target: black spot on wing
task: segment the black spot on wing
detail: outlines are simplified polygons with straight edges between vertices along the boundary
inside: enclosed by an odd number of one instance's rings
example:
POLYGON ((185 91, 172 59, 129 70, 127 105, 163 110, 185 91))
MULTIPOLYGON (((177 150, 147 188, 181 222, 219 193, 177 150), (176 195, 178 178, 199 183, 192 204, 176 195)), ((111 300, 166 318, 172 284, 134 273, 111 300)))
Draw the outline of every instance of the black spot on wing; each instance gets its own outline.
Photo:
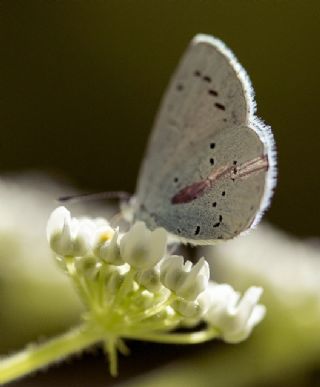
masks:
POLYGON ((220 226, 223 218, 222 215, 219 215, 219 221, 214 224, 213 227, 216 228, 220 226))
MULTIPOLYGON (((202 80, 208 83, 211 83, 212 81, 211 77, 207 75, 204 75, 203 77, 199 70, 195 70, 193 73, 194 76, 199 78, 202 76, 202 80)), ((214 105, 216 108, 223 111, 227 109, 226 108, 222 103, 216 102, 214 105)), ((218 92, 212 88, 208 90, 208 94, 214 97, 216 97, 218 96, 218 92)), ((179 87, 179 84, 176 89, 181 90, 179 87)))
POLYGON ((218 92, 212 89, 209 89, 208 91, 209 95, 214 96, 218 96, 218 92))
POLYGON ((194 235, 198 235, 200 232, 200 228, 199 224, 196 228, 195 233, 194 231, 194 235))
POLYGON ((217 102, 213 105, 216 105, 214 106, 220 110, 224 110, 222 111, 226 110, 225 106, 222 104, 217 102))

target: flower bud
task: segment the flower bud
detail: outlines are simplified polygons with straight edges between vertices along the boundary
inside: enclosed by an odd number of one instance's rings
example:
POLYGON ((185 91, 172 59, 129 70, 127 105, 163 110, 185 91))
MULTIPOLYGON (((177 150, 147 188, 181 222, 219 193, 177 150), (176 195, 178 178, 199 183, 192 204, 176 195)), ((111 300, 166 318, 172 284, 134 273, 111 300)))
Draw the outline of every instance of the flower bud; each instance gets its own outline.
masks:
POLYGON ((203 257, 192 268, 192 263, 188 260, 185 264, 182 256, 170 256, 161 264, 160 279, 164 286, 165 286, 178 295, 186 300, 191 301, 195 300, 205 289, 208 284, 210 273, 208 264, 203 257))
POLYGON ((146 270, 154 266, 165 254, 167 234, 163 228, 158 228, 153 231, 148 230, 143 222, 136 222, 133 226, 122 238, 120 242, 120 250, 122 258, 135 269, 140 270, 146 270))
POLYGON ((50 246, 54 252, 62 256, 82 256, 87 254, 90 250, 93 236, 92 230, 89 226, 86 221, 81 221, 75 218, 71 218, 70 212, 66 208, 61 206, 54 210, 50 216, 47 225, 47 236, 50 246))
POLYGON ((233 289, 230 285, 224 284, 221 285, 210 283, 207 291, 209 295, 209 307, 205 316, 206 322, 220 330, 222 338, 227 342, 232 343, 237 343, 246 339, 250 334, 252 330, 263 318, 265 314, 265 307, 258 303, 262 293, 262 289, 257 287, 252 287, 247 290, 241 300, 240 298, 240 294, 233 289))
POLYGON ((120 250, 118 240, 119 233, 118 229, 114 231, 111 227, 107 226, 100 229, 96 232, 96 236, 93 249, 96 256, 104 261, 109 264, 116 265, 123 265, 124 262, 120 254, 120 250))

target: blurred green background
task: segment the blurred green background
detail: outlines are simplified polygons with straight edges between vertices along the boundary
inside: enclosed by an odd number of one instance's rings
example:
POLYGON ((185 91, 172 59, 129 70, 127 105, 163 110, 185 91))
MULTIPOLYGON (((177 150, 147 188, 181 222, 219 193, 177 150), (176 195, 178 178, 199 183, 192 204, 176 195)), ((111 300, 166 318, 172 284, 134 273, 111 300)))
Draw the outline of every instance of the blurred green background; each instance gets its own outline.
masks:
POLYGON ((55 175, 66 176, 85 191, 124 190, 134 192, 137 174, 145 146, 160 99, 179 58, 192 36, 199 32, 212 34, 222 39, 232 49, 251 77, 256 92, 259 116, 273 127, 279 154, 279 182, 271 209, 266 216, 270 221, 297 235, 319 235, 318 218, 315 214, 320 214, 320 185, 318 176, 320 81, 320 6, 318 0, 161 0, 34 1, 1 1, 0 122, 1 127, 0 148, 0 173, 34 169, 42 169, 55 175))

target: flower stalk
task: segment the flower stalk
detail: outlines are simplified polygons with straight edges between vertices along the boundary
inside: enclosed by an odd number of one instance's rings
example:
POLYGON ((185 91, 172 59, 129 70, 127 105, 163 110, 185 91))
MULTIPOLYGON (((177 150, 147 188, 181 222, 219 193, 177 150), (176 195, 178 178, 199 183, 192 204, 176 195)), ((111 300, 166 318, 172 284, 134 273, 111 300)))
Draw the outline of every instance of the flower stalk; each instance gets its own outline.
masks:
POLYGON ((85 349, 103 340, 104 336, 103 331, 95 329, 88 323, 83 323, 83 324, 72 329, 68 332, 52 339, 43 344, 31 345, 25 349, 0 361, 0 384, 6 383, 39 369, 60 361, 69 356, 76 353, 79 353, 85 349))

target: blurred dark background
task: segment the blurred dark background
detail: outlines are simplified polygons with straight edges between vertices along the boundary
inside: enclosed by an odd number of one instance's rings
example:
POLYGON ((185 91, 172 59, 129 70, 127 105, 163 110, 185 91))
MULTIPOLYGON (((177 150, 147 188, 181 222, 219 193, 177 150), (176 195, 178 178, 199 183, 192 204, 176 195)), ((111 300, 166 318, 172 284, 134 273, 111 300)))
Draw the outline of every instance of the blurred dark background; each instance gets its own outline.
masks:
POLYGON ((266 216, 268 220, 297 235, 319 235, 318 220, 316 214, 320 214, 320 187, 318 175, 320 82, 320 6, 318 0, 243 0, 212 1, 190 0, 160 1, 140 0, 52 1, 1 1, 0 37, 1 41, 0 83, 0 173, 39 169, 70 178, 77 186, 86 191, 99 191, 119 189, 134 192, 137 174, 151 126, 162 94, 179 58, 192 36, 199 32, 212 34, 222 39, 232 49, 251 77, 256 93, 259 116, 273 127, 279 154, 279 182, 271 209, 266 216))

